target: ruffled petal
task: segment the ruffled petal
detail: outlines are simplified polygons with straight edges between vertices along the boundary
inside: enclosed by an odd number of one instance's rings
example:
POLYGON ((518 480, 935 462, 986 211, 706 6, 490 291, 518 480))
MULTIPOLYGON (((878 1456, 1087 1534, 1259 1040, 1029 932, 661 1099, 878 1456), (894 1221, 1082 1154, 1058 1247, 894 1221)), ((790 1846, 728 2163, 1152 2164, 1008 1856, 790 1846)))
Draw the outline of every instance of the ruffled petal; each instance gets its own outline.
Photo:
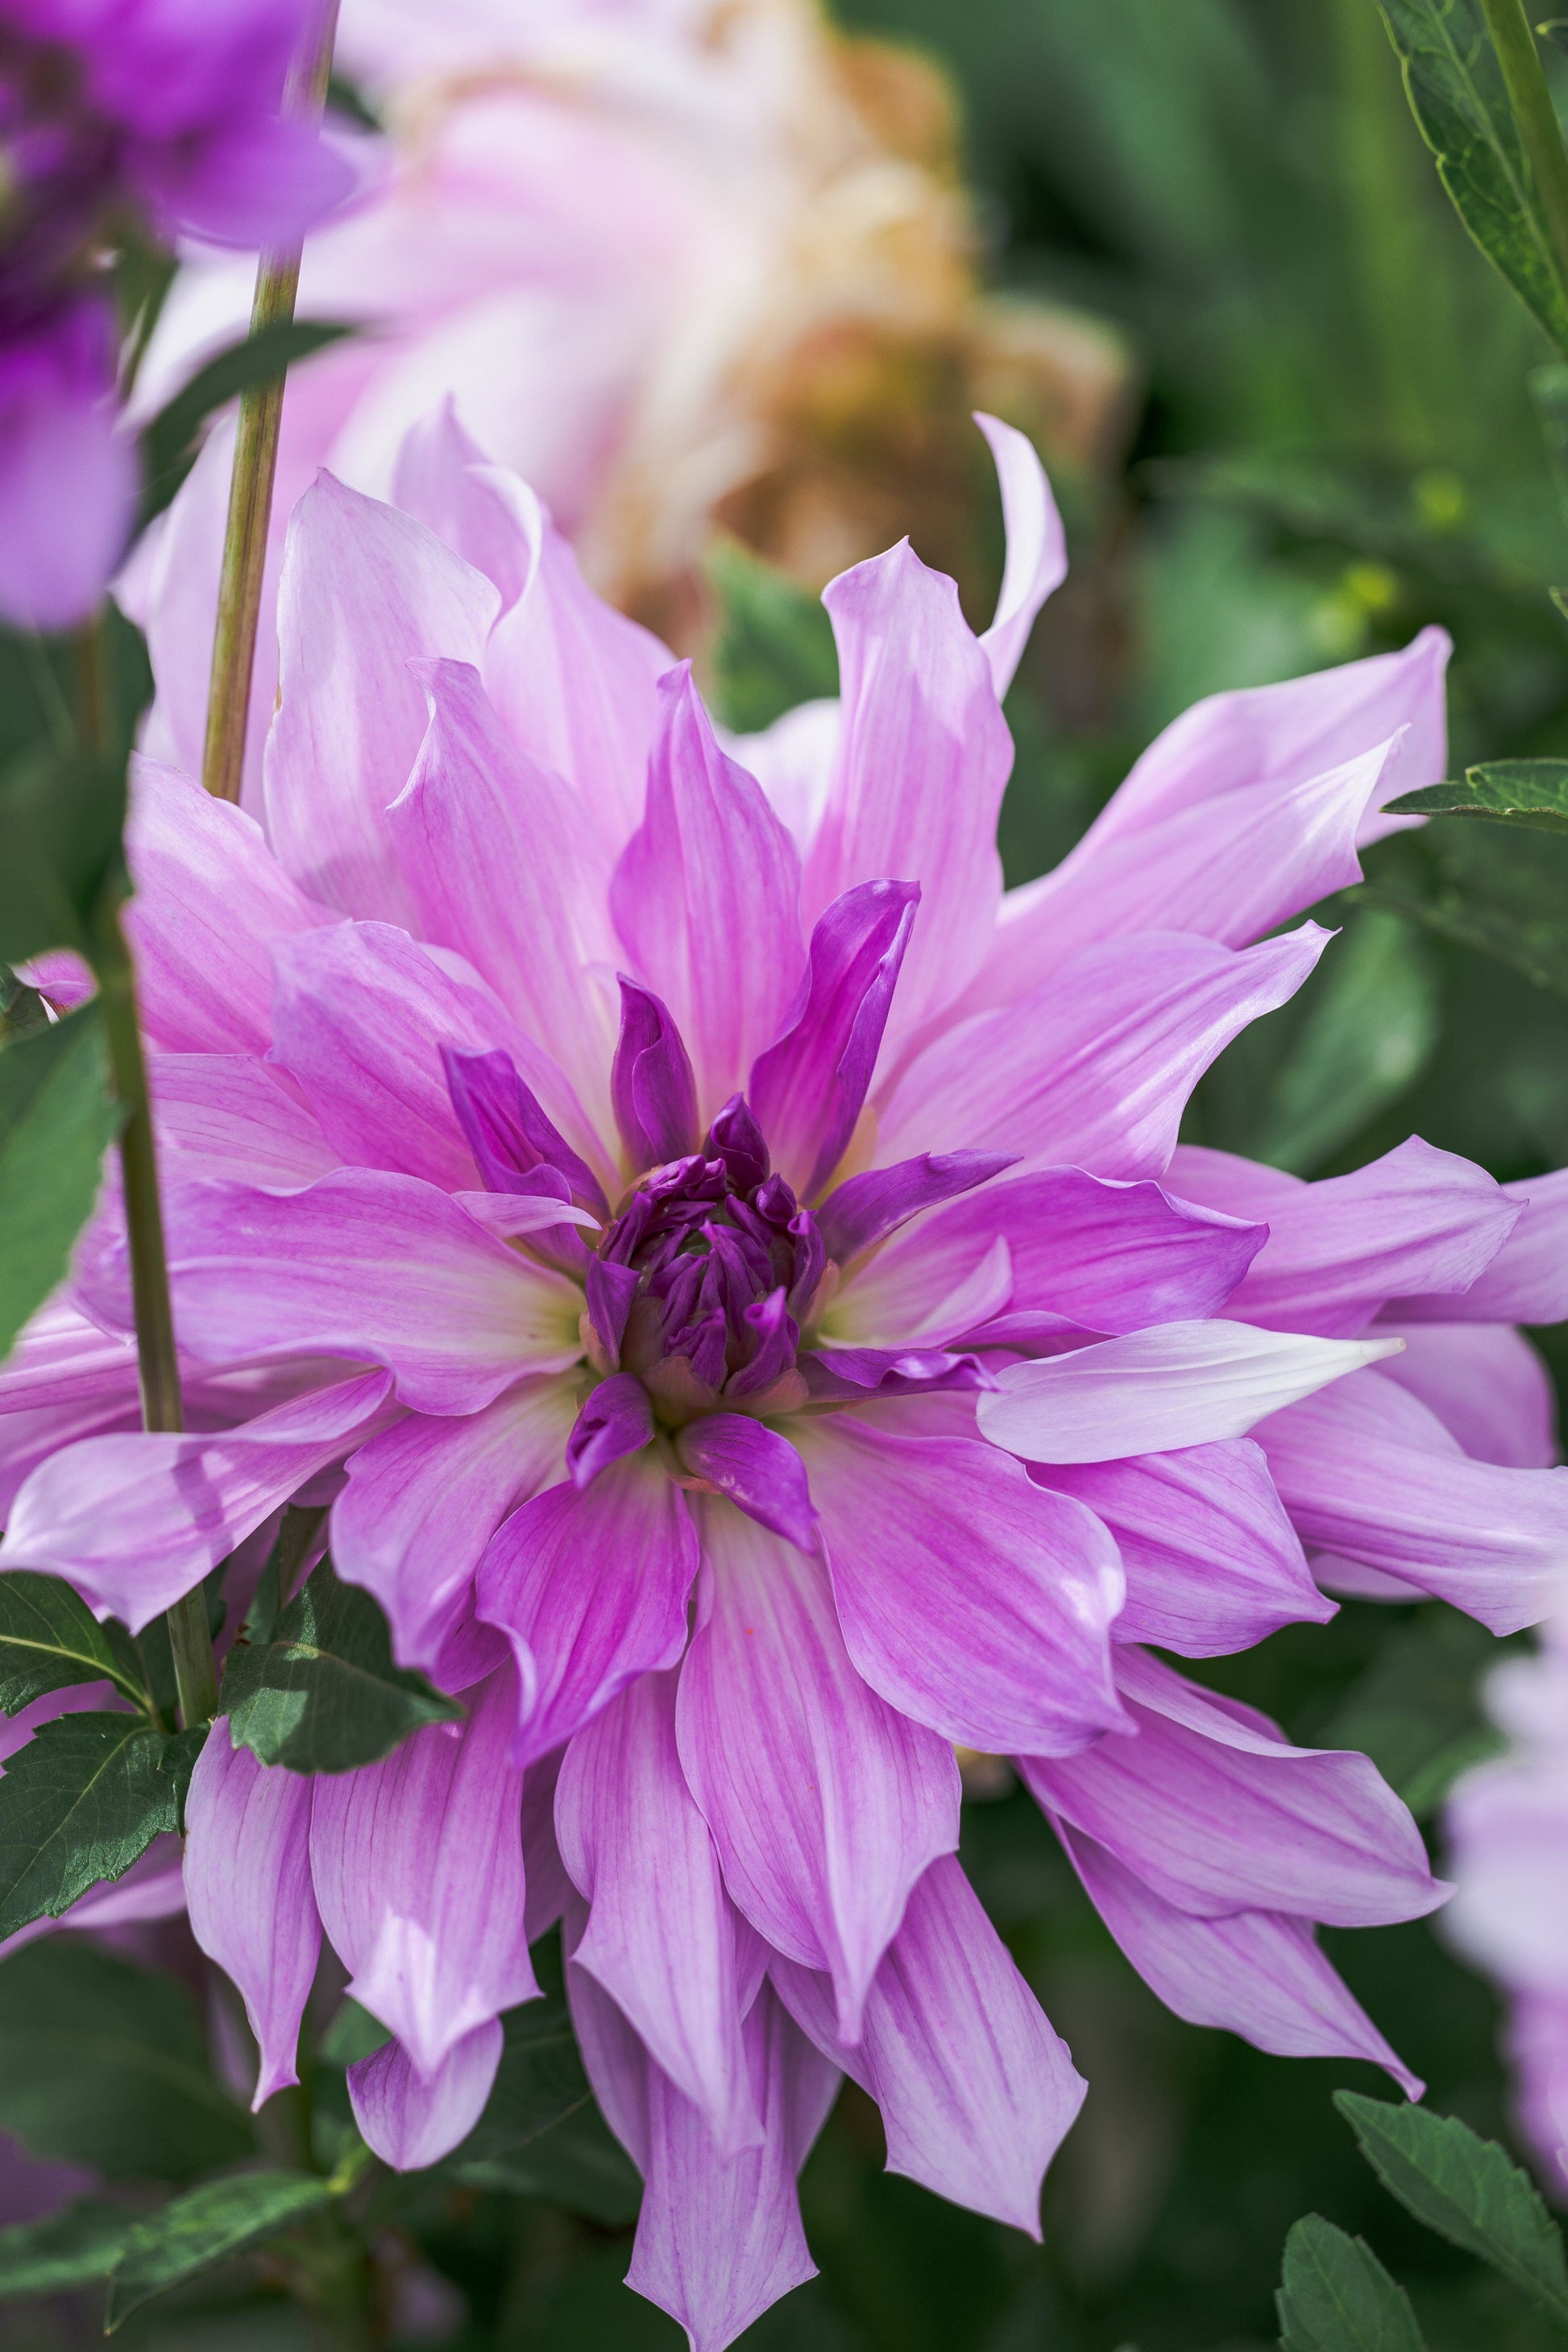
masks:
POLYGON ((355 2123, 370 2148, 396 2171, 419 2170, 437 2162, 466 2138, 481 2116, 500 2063, 504 2036, 500 2021, 490 2020, 464 2035, 431 2072, 421 2074, 409 2053, 395 2038, 348 2069, 347 2083, 355 2123))

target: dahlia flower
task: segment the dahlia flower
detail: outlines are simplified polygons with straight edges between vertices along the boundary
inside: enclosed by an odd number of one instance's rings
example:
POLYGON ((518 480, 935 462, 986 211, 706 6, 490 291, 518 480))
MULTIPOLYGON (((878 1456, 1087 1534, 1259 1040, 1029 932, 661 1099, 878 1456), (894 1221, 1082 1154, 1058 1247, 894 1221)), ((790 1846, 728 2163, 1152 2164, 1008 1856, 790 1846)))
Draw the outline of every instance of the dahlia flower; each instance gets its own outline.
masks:
POLYGON ((134 453, 116 432, 114 307, 101 288, 102 251, 138 233, 163 242, 185 234, 239 247, 295 236, 345 191, 349 174, 311 128, 281 116, 284 74, 312 10, 312 0, 2 0, 0 16, 0 614, 21 625, 54 629, 84 618, 124 550, 135 487, 134 453))
POLYGON ((715 2352, 809 2270, 794 2181, 843 2073, 878 2100, 895 2169, 1032 2231, 1041 2176, 1085 2089, 957 1863, 961 1749, 1013 1757, 1122 1949, 1176 2012, 1280 2052, 1366 2057, 1420 2089, 1319 1950, 1313 1927, 1408 1919, 1441 1900, 1414 1822, 1363 1757, 1308 1749, 1177 1666, 1333 1613, 1302 1549, 1454 1597, 1499 1624, 1534 1615, 1568 1538, 1563 1473, 1484 1460, 1490 1356, 1399 1345, 1425 1317, 1534 1309, 1533 1212, 1468 1164, 1413 1139, 1359 1174, 1309 1187, 1215 1153, 1173 1154, 1186 1095, 1225 1042, 1305 981, 1330 935, 1291 916, 1350 879, 1384 798, 1443 772, 1442 640, 1194 709, 1160 739, 1058 873, 1005 896, 993 835, 1012 753, 998 699, 1064 557, 1046 482, 1022 436, 987 419, 1011 531, 998 615, 977 638, 951 583, 899 546, 831 584, 843 692, 750 744, 718 740, 688 668, 588 592, 538 502, 465 439, 449 408, 410 436, 389 505, 321 478, 291 516, 260 822, 152 762, 136 778, 131 919, 164 1154, 171 1276, 192 1433, 137 1434, 124 1246, 112 1201, 3 1374, 5 1564, 49 1570, 140 1627, 292 1499, 323 1507, 335 1571, 377 1597, 396 1648, 464 1706, 369 1768, 313 1779, 263 1766, 217 1720, 192 1783, 184 1882, 195 1934, 243 1992, 260 2053, 258 2102, 287 2082, 323 1935, 392 2038, 349 2075, 362 2132, 392 2165, 427 2165, 471 2128, 498 2063, 501 2013, 534 1992, 528 1941, 561 1918, 575 2025, 602 2107, 647 2181, 629 2281, 715 2352))
MULTIPOLYGON (((352 487, 388 499, 404 434, 448 390, 484 446, 538 488, 602 593, 689 644, 700 593, 695 576, 717 523, 816 588, 898 535, 917 497, 927 543, 967 560, 976 500, 969 409, 999 406, 1038 426, 1059 460, 1097 464, 1126 416, 1127 362, 1110 331, 1042 303, 981 294, 951 106, 939 75, 915 54, 830 34, 816 0, 661 5, 379 8, 349 3, 340 22, 339 54, 383 101, 389 131, 363 194, 307 243, 300 314, 365 329, 291 369, 284 402, 271 579, 288 510, 323 463, 352 487)), ((237 258, 190 255, 142 367, 138 408, 151 414, 201 362, 244 332, 251 281, 237 258)), ((218 427, 177 514, 156 527, 124 594, 141 617, 151 568, 184 573, 190 625, 212 628, 233 428, 218 427)), ((202 715, 173 705, 159 754, 187 769, 198 759, 202 715)), ((266 650, 258 667, 250 764, 257 784, 276 679, 266 650)))
POLYGON ((1488 1687, 1491 1712, 1511 1743, 1506 1755, 1473 1769, 1458 1783, 1448 1801, 1447 1827, 1457 1890, 1446 1927, 1465 1955, 1497 1977, 1509 1998, 1506 2043, 1514 2072, 1521 2123, 1562 2193, 1568 2190, 1568 1644, 1561 1614, 1549 1621, 1540 1655, 1510 1659, 1494 1670, 1488 1687))

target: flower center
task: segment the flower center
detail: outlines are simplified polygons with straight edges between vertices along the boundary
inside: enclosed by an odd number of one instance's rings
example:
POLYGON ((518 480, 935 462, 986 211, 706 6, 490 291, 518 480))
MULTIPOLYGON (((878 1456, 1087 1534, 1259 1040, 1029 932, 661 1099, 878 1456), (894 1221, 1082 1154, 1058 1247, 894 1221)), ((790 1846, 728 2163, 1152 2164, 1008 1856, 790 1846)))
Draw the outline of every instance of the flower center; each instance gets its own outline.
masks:
POLYGON ((620 1367, 641 1377, 660 1419, 673 1426, 743 1400, 751 1410, 798 1402, 805 1386, 795 1367, 802 1327, 808 1322, 826 1268, 826 1252, 816 1221, 781 1176, 771 1173, 767 1146, 743 1098, 737 1096, 719 1113, 700 1151, 645 1173, 605 1232, 599 1251, 600 1278, 591 1288, 610 1287, 624 1316, 619 1348, 620 1367))

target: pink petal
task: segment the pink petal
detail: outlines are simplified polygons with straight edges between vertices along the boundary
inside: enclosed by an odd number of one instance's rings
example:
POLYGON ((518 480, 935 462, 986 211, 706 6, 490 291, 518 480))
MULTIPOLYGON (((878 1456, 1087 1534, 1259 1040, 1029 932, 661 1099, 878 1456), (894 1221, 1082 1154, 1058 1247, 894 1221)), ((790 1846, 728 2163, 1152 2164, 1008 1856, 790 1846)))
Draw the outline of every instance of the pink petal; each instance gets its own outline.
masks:
POLYGON ((255 821, 174 770, 135 760, 125 846, 136 891, 125 920, 136 958, 140 1014, 150 1044, 168 1051, 261 1054, 271 1043, 273 977, 268 942, 335 923, 333 911, 307 898, 278 864, 255 821))
POLYGON ((258 2109, 279 2089, 297 2081, 296 2056, 300 2022, 316 1971, 322 1932, 310 1879, 310 1839, 312 1780, 280 1767, 264 1768, 248 1748, 233 1747, 227 1716, 218 1716, 196 1762, 185 1804, 184 1885, 192 1931, 202 1950, 223 1969, 240 1991, 261 2058, 252 2106, 258 2109))
POLYGON ((395 2039, 348 2069, 347 2083, 355 2123, 371 2149, 396 2171, 418 2170, 437 2163, 467 2137, 482 2114, 499 2066, 504 2034, 499 2021, 490 2020, 462 2037, 432 2073, 422 2076, 405 2049, 395 2039))
POLYGON ((1014 1363, 996 1373, 994 1391, 977 1400, 979 1429, 993 1443, 1032 1461, 1059 1463, 1103 1462, 1240 1436, 1279 1408, 1394 1351, 1388 1340, 1342 1341, 1263 1331, 1251 1325, 1215 1319, 1171 1323, 1087 1346, 1054 1358, 1014 1363))
POLYGON ((285 1076, 251 1055, 179 1052, 148 1056, 160 1145, 183 1175, 218 1176, 284 1192, 300 1189, 341 1164, 341 1155, 327 1143, 319 1122, 285 1076))
POLYGON ((603 1154, 560 1068, 530 1044, 489 989, 460 964, 456 971, 390 925, 344 924, 278 949, 275 1059, 299 1082, 333 1146, 348 1160, 426 1178, 449 1189, 472 1188, 479 1178, 452 1102, 441 1047, 479 1053, 503 1046, 560 1127, 603 1163, 603 1154))
POLYGON ((1173 1190, 1217 1210, 1268 1222, 1268 1240, 1228 1306, 1233 1317, 1281 1328, 1339 1337, 1353 1336, 1395 1293, 1465 1293, 1495 1259, 1521 1212, 1483 1170, 1414 1138, 1352 1174, 1310 1184, 1219 1152, 1184 1147, 1174 1155, 1169 1179, 1173 1190))
POLYGON ((478 1563, 500 1523, 520 1502, 559 1476, 575 1402, 574 1384, 560 1378, 522 1381, 477 1412, 460 1419, 409 1414, 350 1456, 347 1486, 332 1507, 331 1550, 338 1575, 372 1591, 388 1619, 398 1664, 434 1672, 447 1637, 470 1603, 478 1563))
POLYGON ((1501 1468, 1466 1458, 1436 1416, 1399 1386, 1366 1372, 1331 1397, 1312 1398, 1268 1421, 1258 1433, 1276 1484, 1303 1540, 1454 1603, 1500 1634, 1538 1622, 1552 1605, 1568 1557, 1568 1470, 1501 1468))
POLYGON ((754 1935, 729 1903, 711 1837, 685 1782, 675 1742, 676 1675, 648 1674, 628 1686, 570 1743, 554 1801, 556 1831, 566 1868, 591 1906, 588 1926, 573 1957, 615 2000, 666 2074, 704 2116, 722 2156, 761 2144, 763 2134, 742 2040, 742 2014, 755 1980, 750 1961, 754 1935))
POLYGON ((670 1483, 653 1448, 607 1466, 584 1493, 569 1481, 547 1490, 512 1513, 494 1536, 478 1568, 479 1614, 507 1635, 518 1662, 521 1700, 512 1753, 520 1763, 530 1763, 574 1735, 636 1676, 674 1664, 685 1644, 687 1599, 697 1565, 697 1547, 683 1495, 670 1483))
POLYGON ((1012 763, 1012 742, 996 698, 987 658, 963 618, 953 582, 926 568, 905 542, 833 581, 824 594, 837 641, 842 685, 842 721, 833 785, 806 866, 805 907, 814 918, 855 884, 898 876, 919 878, 923 902, 894 1013, 895 1032, 904 1035, 960 994, 985 955, 1001 896, 1001 867, 995 846, 996 814, 1012 763))
POLYGON ((513 743, 485 696, 477 673, 462 663, 445 660, 414 665, 429 700, 430 720, 407 784, 386 819, 425 939, 466 954, 531 1036, 573 1077, 599 1125, 607 1130, 607 1075, 615 1032, 611 999, 584 968, 615 961, 614 943, 603 907, 605 875, 588 849, 580 806, 571 787, 513 743))
POLYGON ((384 1372, 371 1372, 312 1391, 220 1435, 122 1433, 84 1438, 61 1447, 31 1473, 14 1504, 0 1554, 5 1568, 26 1567, 67 1577, 94 1606, 121 1617, 134 1633, 194 1586, 308 1480, 351 1449, 359 1432, 374 1427, 388 1403, 389 1383, 384 1372))
POLYGON ((1021 1465, 992 1447, 957 1438, 900 1437, 843 1413, 804 1426, 799 1440, 819 1512, 846 1646, 858 1670, 891 1706, 954 1741, 988 1752, 1065 1752, 1089 1742, 1122 1718, 1112 1683, 1108 1629, 1123 1599, 1123 1580, 1114 1542, 1089 1509, 1035 1486, 1021 1465))
POLYGON ((1055 1169, 999 1184, 941 1208, 900 1234, 847 1281, 834 1301, 831 1321, 835 1336, 892 1337, 915 1327, 972 1272, 998 1234, 1006 1238, 1012 1270, 1012 1305, 1017 1310, 1038 1309, 1082 1329, 1114 1334, 1215 1314, 1224 1306, 1263 1242, 1267 1228, 1189 1206, 1152 1182, 1110 1183, 1075 1169, 1055 1169))
POLYGON ((916 1880, 937 1853, 952 1851, 957 1840, 957 1769, 947 1743, 889 1708, 861 1679, 846 1651, 824 1566, 716 1498, 702 1497, 699 1509, 705 1563, 697 1629, 682 1672, 677 1718, 681 1763, 717 1844, 730 1895, 771 1944, 804 1965, 833 1975, 842 2032, 858 2039, 862 2000, 916 1880))
POLYGON ((637 973, 666 1003, 692 1055, 703 1125, 744 1082, 752 1061, 776 1036, 806 962, 799 913, 800 867, 795 847, 753 779, 721 751, 686 664, 661 683, 661 722, 649 763, 646 814, 620 857, 611 884, 611 905, 618 935, 637 973))
POLYGON ((799 2032, 769 1987, 763 1985, 744 2025, 746 2051, 764 2135, 763 2145, 725 2159, 716 2147, 705 2120, 649 2057, 619 2012, 586 1973, 574 1965, 568 1970, 574 2018, 588 2071, 607 2117, 645 2176, 647 2184, 627 2284, 670 2313, 687 2331, 693 2352, 721 2352, 774 2301, 816 2273, 801 2229, 795 2178, 831 2105, 839 2074, 799 2032))
POLYGON ((1020 1760, 1025 1778, 1040 1804, 1107 1847, 1168 1904, 1205 1917, 1240 1909, 1278 1911, 1348 1926, 1381 1925, 1420 1916, 1440 1904, 1448 1890, 1432 1879, 1423 1842, 1407 1810, 1362 1754, 1292 1748, 1265 1717, 1192 1685, 1142 1650, 1118 1652, 1118 1680, 1136 1735, 1112 1734, 1079 1756, 1020 1760))
POLYGON ((1568 1318, 1568 1168, 1503 1187, 1506 1196, 1521 1207, 1519 1221, 1486 1269, 1460 1298, 1405 1297, 1395 1302, 1390 1315, 1399 1321, 1464 1321, 1547 1324, 1568 1318))
POLYGON ((412 518, 349 489, 324 470, 290 515, 279 597, 279 703, 266 752, 268 831, 284 867, 313 894, 347 913, 411 925, 413 911, 384 816, 404 787, 426 728, 424 692, 407 667, 412 656, 443 655, 478 664, 500 601, 492 585, 412 518))
POLYGON ((1015 1151, 1037 1162, 1079 1164, 1104 1177, 1158 1176, 1169 1161, 1185 1101, 1198 1077, 1241 1028, 1286 1002, 1308 977, 1330 935, 1310 925, 1240 952, 1196 938, 1154 933, 1090 948, 1077 956, 1047 987, 1011 1006, 961 1020, 920 1055, 889 1088, 879 1093, 879 1159, 886 1163, 917 1150, 989 1148, 1015 1151))
POLYGON ((1279 2056, 1359 2057, 1384 2067, 1412 2098, 1420 2098, 1425 2086, 1399 2060, 1322 1954, 1307 1920, 1252 1908, 1201 1918, 1165 1903, 1105 1849, 1076 1831, 1058 1826, 1069 1857, 1119 1946, 1162 2000, 1179 2016, 1194 2024, 1226 2029, 1279 2056))
POLYGON ((402 439, 394 468, 392 504, 426 525, 447 546, 493 582, 500 594, 502 610, 509 609, 522 591, 535 560, 539 509, 503 492, 496 478, 500 471, 465 429, 458 415, 455 396, 449 392, 438 405, 413 423, 402 439))
POLYGON ((778 1958, 770 1971, 781 1997, 805 2032, 878 2102, 887 2136, 889 2170, 912 2179, 958 2204, 990 2215, 1039 2238, 1038 2201, 1044 2172, 1079 2113, 1088 2088, 992 1926, 955 1857, 934 1861, 911 1894, 902 1924, 886 1953, 867 2000, 862 2041, 853 2047, 837 2040, 828 1979, 778 1958))
POLYGON ((1384 1360, 1381 1375, 1419 1399, 1474 1459, 1511 1468, 1547 1469, 1558 1461, 1556 1394, 1543 1361, 1525 1336, 1503 1325, 1422 1323, 1399 1328, 1380 1321, 1379 1332, 1404 1339, 1404 1351, 1384 1360))
POLYGON ((1011 684, 1039 609, 1066 576, 1068 562, 1064 530, 1046 476, 1031 443, 1025 435, 993 415, 977 412, 974 420, 989 445, 998 475, 1006 537, 1005 564, 994 617, 979 639, 989 663, 996 698, 1001 701, 1011 684))
POLYGON ((1125 1460, 1079 1465, 1037 1465, 1029 1473, 1037 1484, 1079 1499, 1107 1525, 1121 1552, 1128 1597, 1112 1630, 1115 1641, 1147 1643, 1190 1656, 1222 1654, 1251 1647, 1288 1622, 1328 1620, 1335 1612, 1318 1589, 1257 1444, 1237 1439, 1125 1460))
POLYGON ((1407 784, 1398 741, 1374 741, 1323 772, 1242 787, 1221 798, 1153 815, 1135 825, 1118 824, 1117 801, 1055 871, 1007 896, 986 964, 964 1001, 965 1011, 1011 1002, 1039 988, 1072 957, 1098 940, 1147 931, 1182 931, 1242 948, 1334 891, 1362 879, 1356 847, 1369 813, 1407 784))
POLYGON ((910 935, 920 888, 890 880, 858 885, 832 903, 813 928, 807 969, 780 1035, 752 1065, 746 1093, 767 1138, 775 1167, 805 1198, 812 1197, 830 1181, 856 1127, 869 1086, 910 935))
POLYGON ((26 1325, 0 1367, 0 1413, 8 1417, 21 1408, 62 1407, 112 1400, 115 1404, 135 1394, 135 1351, 132 1340, 110 1334, 86 1318, 63 1292, 55 1294, 26 1325))
MULTIPOLYGON (((289 1197, 219 1182, 170 1189, 167 1209, 176 1321, 184 1344, 208 1360, 284 1353, 340 1355, 384 1363, 395 1375, 399 1399, 419 1412, 445 1414, 478 1412, 524 1373, 564 1370, 580 1358, 581 1292, 561 1276, 518 1255, 436 1188, 411 1177, 346 1168, 289 1197)), ((540 1202, 541 1217, 560 1213, 560 1203, 540 1202)))
POLYGON ((516 740, 542 765, 569 780, 581 799, 586 819, 607 855, 616 856, 641 819, 648 757, 658 725, 657 688, 675 659, 652 634, 616 611, 583 583, 573 550, 523 486, 497 468, 482 477, 512 500, 535 551, 527 584, 491 633, 481 667, 486 690, 516 740))
POLYGON ((310 1864, 323 1927, 350 1973, 352 1996, 392 2030, 420 2074, 429 2079, 467 2034, 538 1992, 524 1933, 524 1874, 521 1832, 521 1774, 509 1764, 507 1754, 515 1705, 510 1667, 504 1667, 465 1696, 468 1715, 460 1726, 436 1725, 415 1732, 378 1764, 314 1780, 310 1864))
POLYGON ((760 1522, 804 1549, 815 1549, 816 1518, 805 1466, 795 1447, 786 1436, 743 1414, 720 1412, 705 1416, 679 1433, 674 1444, 682 1465, 760 1522))

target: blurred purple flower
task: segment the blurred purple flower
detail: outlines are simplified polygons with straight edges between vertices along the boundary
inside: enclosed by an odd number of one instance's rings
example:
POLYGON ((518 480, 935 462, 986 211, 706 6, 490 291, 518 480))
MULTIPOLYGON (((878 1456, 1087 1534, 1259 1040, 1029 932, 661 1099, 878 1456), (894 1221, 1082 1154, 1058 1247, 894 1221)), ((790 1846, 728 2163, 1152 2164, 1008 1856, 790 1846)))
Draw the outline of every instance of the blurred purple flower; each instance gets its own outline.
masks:
POLYGON ((313 0, 0 0, 0 615, 16 625, 49 629, 72 625, 89 614, 122 551, 134 502, 134 453, 116 437, 114 312, 101 277, 105 255, 132 236, 166 244, 184 236, 242 247, 294 238, 348 188, 348 168, 310 126, 282 116, 285 71, 311 16, 313 0))
MULTIPOLYGON (((310 1780, 262 1767, 217 1725, 192 1784, 185 1879, 194 1931, 243 1991, 262 2054, 258 2098, 287 2081, 323 1935, 394 2039, 350 2074, 361 2130, 391 2164, 427 2165, 464 2137, 495 2075, 504 2010, 532 1993, 528 1941, 562 1918, 577 2032, 603 2108, 647 2179, 631 2280, 715 2352, 809 2269, 794 2180, 843 2072, 878 2099, 894 2168, 1024 2229, 1084 2086, 958 1866, 959 1749, 1012 1757, 1120 1945, 1176 2012, 1283 2053, 1368 2058, 1419 2089, 1321 1953, 1314 1929, 1413 1917, 1442 1900, 1414 1822, 1364 1757, 1309 1749, 1154 1654, 1203 1660, 1333 1612, 1322 1579, 1444 1593, 1500 1628, 1541 1615, 1568 1541, 1568 1492, 1510 1318, 1562 1312, 1546 1205, 1414 1139, 1357 1174, 1315 1185, 1174 1143, 1191 1087, 1229 1039, 1306 980, 1328 935, 1288 919, 1352 879, 1387 796, 1444 772, 1443 640, 1194 709, 1164 734, 1056 874, 1005 894, 994 835, 1013 752, 1000 705, 1036 612, 1065 568, 1059 523, 1027 443, 990 421, 1010 536, 998 615, 977 639, 948 582, 900 545, 828 588, 844 693, 727 749, 662 646, 591 595, 539 502, 468 442, 449 410, 409 436, 392 507, 321 478, 293 512, 279 599, 280 691, 256 817, 149 762, 136 779, 130 920, 153 1062, 190 1434, 138 1434, 124 1244, 112 1202, 0 1377, 0 1559, 68 1575, 93 1604, 142 1625, 291 1496, 330 1506, 333 1563, 384 1607, 398 1656, 465 1697, 467 1712, 361 1771, 310 1780)), ((191 695, 202 648, 161 617, 159 698, 191 695)))

